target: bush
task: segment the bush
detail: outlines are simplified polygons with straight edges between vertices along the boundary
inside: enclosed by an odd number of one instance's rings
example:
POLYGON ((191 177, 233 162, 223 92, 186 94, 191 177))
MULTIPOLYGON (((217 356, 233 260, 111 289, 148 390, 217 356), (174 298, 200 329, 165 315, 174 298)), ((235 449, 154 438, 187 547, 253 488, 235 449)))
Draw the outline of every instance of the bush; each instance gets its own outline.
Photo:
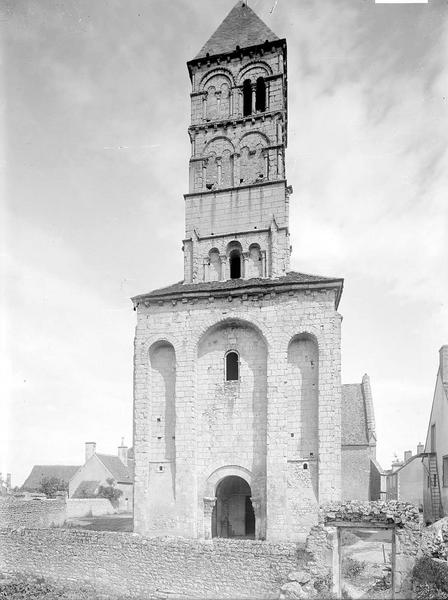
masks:
POLYGON ((428 600, 439 599, 448 600, 448 564, 444 562, 428 557, 424 557, 419 559, 414 567, 413 572, 414 583, 416 592, 416 598, 419 600, 428 600))
POLYGON ((115 481, 111 478, 107 479, 108 486, 99 486, 97 497, 101 498, 105 498, 109 500, 114 508, 118 508, 118 501, 122 494, 123 494, 122 490, 115 487, 115 481))
POLYGON ((45 494, 49 498, 55 498, 57 492, 62 491, 68 491, 68 483, 64 480, 57 477, 44 477, 41 481, 37 492, 45 494))
POLYGON ((350 557, 346 557, 348 558, 343 559, 342 574, 344 578, 353 579, 360 575, 364 570, 367 564, 363 561, 359 561, 350 557))
POLYGON ((431 534, 427 534, 424 546, 425 546, 424 551, 432 557, 437 558, 444 560, 448 560, 448 525, 444 524, 439 532, 431 532, 431 534))

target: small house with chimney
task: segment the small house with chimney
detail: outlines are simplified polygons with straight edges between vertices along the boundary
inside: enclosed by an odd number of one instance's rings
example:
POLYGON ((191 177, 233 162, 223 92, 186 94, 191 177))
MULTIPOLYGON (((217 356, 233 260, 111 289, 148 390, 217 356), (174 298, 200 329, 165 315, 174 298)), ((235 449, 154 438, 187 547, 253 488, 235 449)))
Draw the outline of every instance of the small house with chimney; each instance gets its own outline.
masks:
POLYGON ((391 469, 387 471, 386 479, 387 481, 387 500, 397 500, 414 504, 422 511, 423 505, 423 492, 424 470, 422 459, 424 450, 424 444, 418 443, 416 454, 409 450, 404 451, 403 461, 397 459, 392 462, 391 469))
POLYGON ((116 455, 96 453, 96 442, 85 442, 85 463, 76 472, 69 481, 69 498, 87 498, 96 496, 100 486, 108 486, 113 479, 112 485, 123 492, 118 501, 118 510, 125 512, 132 512, 133 502, 133 480, 134 464, 133 449, 125 446, 123 440, 116 455))

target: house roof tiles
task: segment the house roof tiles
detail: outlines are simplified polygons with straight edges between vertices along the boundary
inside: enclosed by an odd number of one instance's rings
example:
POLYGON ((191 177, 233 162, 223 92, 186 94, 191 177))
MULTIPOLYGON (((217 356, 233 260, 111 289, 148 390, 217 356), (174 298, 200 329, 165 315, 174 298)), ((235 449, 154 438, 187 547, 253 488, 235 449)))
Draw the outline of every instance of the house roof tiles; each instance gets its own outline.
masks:
POLYGON ((80 468, 79 466, 65 465, 34 465, 30 474, 25 481, 21 489, 35 490, 39 488, 43 478, 55 477, 63 480, 68 483, 75 473, 80 468))

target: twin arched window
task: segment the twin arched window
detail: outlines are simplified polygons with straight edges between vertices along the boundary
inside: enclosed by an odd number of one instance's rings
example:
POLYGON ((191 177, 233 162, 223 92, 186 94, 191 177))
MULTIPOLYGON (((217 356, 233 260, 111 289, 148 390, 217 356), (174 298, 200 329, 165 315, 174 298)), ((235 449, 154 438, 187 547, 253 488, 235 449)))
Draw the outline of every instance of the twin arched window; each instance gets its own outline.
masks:
POLYGON ((255 89, 255 106, 253 106, 252 89, 252 82, 247 78, 243 83, 243 116, 250 116, 254 111, 263 112, 266 110, 266 85, 263 77, 259 77, 256 82, 255 89))
POLYGON ((239 380, 239 357, 237 351, 228 351, 225 357, 225 377, 226 381, 235 381, 239 380))

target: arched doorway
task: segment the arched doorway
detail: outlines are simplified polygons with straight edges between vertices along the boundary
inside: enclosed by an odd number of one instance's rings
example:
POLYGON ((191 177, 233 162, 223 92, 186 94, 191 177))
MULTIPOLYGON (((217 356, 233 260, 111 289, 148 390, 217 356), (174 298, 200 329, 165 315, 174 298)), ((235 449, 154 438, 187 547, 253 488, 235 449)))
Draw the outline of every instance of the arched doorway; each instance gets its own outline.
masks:
POLYGON ((238 538, 255 539, 255 515, 251 500, 251 489, 248 483, 240 477, 236 476, 227 476, 218 483, 216 490, 216 502, 212 514, 212 537, 238 538))

